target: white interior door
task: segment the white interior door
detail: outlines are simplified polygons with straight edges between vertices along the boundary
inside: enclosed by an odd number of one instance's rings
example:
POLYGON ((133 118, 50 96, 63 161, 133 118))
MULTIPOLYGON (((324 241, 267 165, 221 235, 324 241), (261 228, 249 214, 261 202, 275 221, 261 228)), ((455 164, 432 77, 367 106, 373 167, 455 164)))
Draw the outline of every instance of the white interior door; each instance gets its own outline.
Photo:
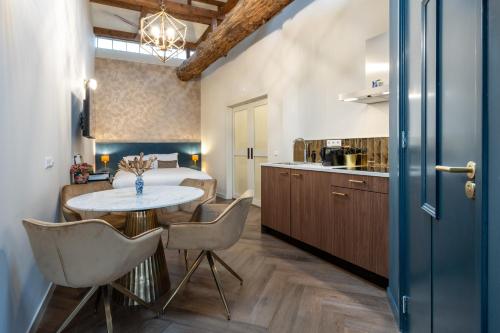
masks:
POLYGON ((240 106, 233 109, 233 130, 234 134, 233 153, 233 196, 236 198, 248 189, 252 189, 255 191, 254 200, 254 204, 260 206, 261 198, 261 169, 260 165, 268 161, 267 118, 267 100, 262 100, 240 106))

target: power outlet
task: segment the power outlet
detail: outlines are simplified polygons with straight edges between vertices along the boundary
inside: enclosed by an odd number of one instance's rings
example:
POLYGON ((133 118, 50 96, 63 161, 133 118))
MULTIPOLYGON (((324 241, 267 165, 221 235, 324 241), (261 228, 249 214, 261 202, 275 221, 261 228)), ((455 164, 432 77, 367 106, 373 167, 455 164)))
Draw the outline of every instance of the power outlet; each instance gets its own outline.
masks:
POLYGON ((330 139, 328 140, 327 141, 327 147, 341 147, 342 143, 341 140, 337 139, 330 139))
POLYGON ((54 163, 54 158, 49 156, 50 157, 45 157, 44 164, 44 168, 47 169, 52 168, 54 166, 55 162, 54 163))

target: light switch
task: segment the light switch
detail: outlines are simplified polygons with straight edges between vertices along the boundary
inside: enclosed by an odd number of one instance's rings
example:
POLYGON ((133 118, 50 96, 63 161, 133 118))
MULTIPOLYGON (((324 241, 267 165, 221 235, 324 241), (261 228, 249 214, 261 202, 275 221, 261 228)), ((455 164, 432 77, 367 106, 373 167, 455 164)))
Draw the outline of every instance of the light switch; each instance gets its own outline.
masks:
POLYGON ((331 140, 327 140, 327 147, 341 147, 342 143, 341 140, 337 139, 329 139, 331 140))
POLYGON ((49 156, 50 157, 45 157, 45 161, 44 165, 45 169, 48 169, 53 167, 55 163, 54 160, 54 158, 49 156))

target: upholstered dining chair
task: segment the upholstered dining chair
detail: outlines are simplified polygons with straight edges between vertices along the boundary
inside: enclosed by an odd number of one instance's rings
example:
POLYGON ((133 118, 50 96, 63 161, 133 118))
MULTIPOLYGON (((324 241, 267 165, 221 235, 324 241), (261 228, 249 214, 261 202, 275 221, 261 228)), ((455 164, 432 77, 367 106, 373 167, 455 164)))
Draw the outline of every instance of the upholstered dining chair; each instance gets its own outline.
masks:
POLYGON ((63 223, 51 223, 43 222, 32 219, 25 219, 23 224, 27 232, 34 256, 39 268, 47 279, 57 285, 74 288, 90 288, 82 300, 57 331, 61 333, 100 287, 104 295, 104 305, 108 332, 112 332, 112 321, 110 303, 112 288, 144 306, 149 307, 144 301, 124 287, 113 282, 127 273, 139 264, 155 253, 161 238, 162 228, 157 228, 131 238, 125 236, 103 220, 92 220, 63 223))
POLYGON ((194 217, 195 221, 170 224, 167 228, 168 234, 165 247, 169 249, 192 250, 197 250, 201 252, 177 287, 172 291, 163 307, 163 312, 177 294, 184 286, 206 256, 214 279, 220 296, 226 311, 227 319, 230 320, 230 311, 224 293, 222 284, 214 261, 218 262, 243 284, 243 279, 226 263, 219 256, 215 255, 215 251, 227 249, 236 243, 241 237, 248 214, 253 198, 253 191, 249 190, 228 206, 220 213, 220 205, 215 205, 205 204, 198 207, 194 217))
MULTIPOLYGON (((197 208, 202 205, 215 202, 216 196, 217 181, 214 179, 194 179, 186 178, 180 184, 180 186, 186 186, 198 188, 204 190, 204 195, 200 198, 194 201, 180 205, 178 210, 174 211, 169 211, 166 209, 157 209, 157 215, 160 225, 166 227, 172 223, 187 222, 193 221, 193 215, 197 208)), ((188 251, 184 249, 184 259, 187 272, 188 269, 188 251)))
POLYGON ((125 227, 126 217, 125 213, 92 212, 86 212, 74 210, 68 207, 66 203, 72 198, 81 195, 94 192, 109 190, 113 189, 112 185, 106 181, 100 181, 98 182, 92 182, 85 184, 79 184, 65 185, 61 191, 61 207, 64 218, 68 222, 80 221, 88 219, 93 219, 97 218, 106 221, 118 230, 123 230, 125 227))

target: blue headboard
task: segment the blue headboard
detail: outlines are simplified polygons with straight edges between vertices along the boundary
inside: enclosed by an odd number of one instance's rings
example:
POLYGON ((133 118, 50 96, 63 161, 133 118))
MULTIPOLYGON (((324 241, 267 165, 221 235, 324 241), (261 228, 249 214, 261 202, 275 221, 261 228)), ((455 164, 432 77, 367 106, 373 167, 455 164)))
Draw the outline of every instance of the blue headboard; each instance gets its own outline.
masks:
POLYGON ((96 145, 96 169, 98 170, 104 168, 104 164, 100 160, 102 154, 110 154, 110 161, 108 164, 108 168, 113 172, 117 170, 119 161, 125 156, 133 155, 137 155, 142 152, 146 155, 149 154, 160 154, 179 153, 179 166, 184 167, 188 167, 200 170, 202 158, 201 153, 201 142, 179 142, 157 143, 112 143, 98 142, 96 145), (199 155, 199 159, 196 166, 192 160, 192 155, 195 154, 199 155))

